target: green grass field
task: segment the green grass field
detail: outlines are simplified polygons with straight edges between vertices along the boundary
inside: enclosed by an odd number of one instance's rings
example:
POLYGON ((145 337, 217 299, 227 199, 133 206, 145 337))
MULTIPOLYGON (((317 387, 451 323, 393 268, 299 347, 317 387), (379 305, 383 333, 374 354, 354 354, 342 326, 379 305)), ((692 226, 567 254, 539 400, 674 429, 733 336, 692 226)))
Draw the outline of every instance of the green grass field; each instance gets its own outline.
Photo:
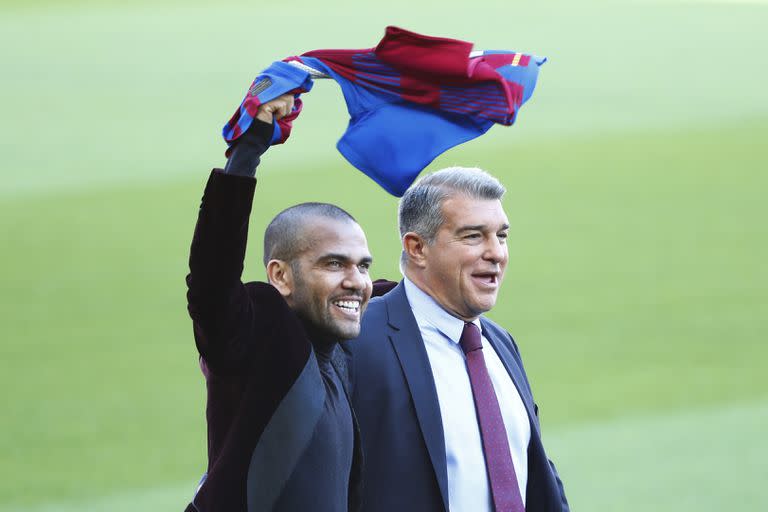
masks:
MULTIPOLYGON (((372 46, 388 24, 475 41, 479 48, 512 48, 548 56, 536 93, 512 128, 496 127, 483 138, 446 153, 430 166, 479 165, 498 175, 510 189, 504 203, 512 223, 509 271, 500 302, 491 314, 517 337, 540 406, 547 448, 559 469, 574 511, 760 511, 768 509, 768 380, 765 369, 768 327, 768 208, 764 197, 768 181, 768 70, 766 66, 768 3, 761 1, 547 3, 538 7, 482 0, 471 8, 443 6, 450 15, 436 18, 428 8, 396 0, 384 11, 341 4, 298 3, 268 12, 242 1, 212 8, 201 2, 138 2, 129 7, 82 2, 24 4, 0 1, 0 146, 5 165, 0 186, 0 397, 0 512, 182 510, 205 466, 204 384, 199 371, 184 296, 187 252, 202 188, 210 167, 224 163, 219 132, 257 71, 272 60, 316 48, 372 46)), ((348 165, 333 148, 346 123, 343 103, 333 83, 317 83, 289 142, 264 157, 251 235, 257 242, 270 216, 286 206, 304 200, 332 201, 352 211, 368 233, 375 275, 397 279, 396 200, 348 165)), ((262 279, 258 242, 248 254, 247 279, 262 279)))

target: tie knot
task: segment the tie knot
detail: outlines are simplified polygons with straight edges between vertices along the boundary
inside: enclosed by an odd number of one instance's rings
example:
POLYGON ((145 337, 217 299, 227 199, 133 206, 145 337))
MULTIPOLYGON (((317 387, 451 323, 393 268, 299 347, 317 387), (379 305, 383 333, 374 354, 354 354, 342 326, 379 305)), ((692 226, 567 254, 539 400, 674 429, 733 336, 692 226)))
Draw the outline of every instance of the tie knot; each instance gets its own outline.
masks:
POLYGON ((464 326, 459 342, 463 351, 465 354, 482 348, 481 335, 480 331, 474 323, 466 322, 464 326))

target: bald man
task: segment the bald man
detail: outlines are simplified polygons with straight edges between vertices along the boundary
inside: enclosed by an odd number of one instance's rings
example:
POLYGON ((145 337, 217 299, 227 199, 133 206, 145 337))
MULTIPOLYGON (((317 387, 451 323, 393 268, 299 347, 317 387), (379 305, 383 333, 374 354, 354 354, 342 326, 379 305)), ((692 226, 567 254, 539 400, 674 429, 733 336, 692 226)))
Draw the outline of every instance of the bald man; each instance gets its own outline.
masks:
POLYGON ((292 112, 293 98, 289 94, 261 106, 252 126, 234 145, 225 169, 212 171, 206 186, 191 247, 187 298, 201 364, 207 382, 208 470, 187 512, 247 512, 286 511, 342 512, 358 510, 360 501, 360 445, 357 425, 349 403, 345 357, 337 342, 358 336, 362 314, 371 295, 372 285, 368 274, 371 258, 363 230, 346 211, 326 203, 307 203, 288 208, 272 220, 264 236, 264 262, 268 282, 241 283, 249 216, 256 184, 255 173, 261 156, 270 144, 273 121, 292 112))

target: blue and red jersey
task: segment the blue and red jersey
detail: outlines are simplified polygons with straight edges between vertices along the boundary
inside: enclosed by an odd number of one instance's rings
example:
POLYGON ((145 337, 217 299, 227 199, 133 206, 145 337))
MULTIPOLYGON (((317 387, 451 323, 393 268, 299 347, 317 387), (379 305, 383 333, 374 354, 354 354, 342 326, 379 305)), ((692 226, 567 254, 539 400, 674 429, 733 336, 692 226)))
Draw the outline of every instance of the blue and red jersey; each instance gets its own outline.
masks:
POLYGON ((375 48, 351 50, 316 50, 272 64, 255 79, 241 105, 223 129, 223 137, 230 144, 248 129, 260 105, 286 93, 296 94, 294 112, 276 122, 272 143, 279 144, 288 139, 293 121, 301 112, 301 94, 311 90, 313 83, 310 68, 330 76, 340 85, 350 114, 349 126, 336 146, 347 160, 394 195, 400 196, 430 162, 447 149, 482 135, 494 124, 512 125, 520 108, 530 97, 535 87, 539 68, 547 59, 512 51, 472 51, 472 43, 454 39, 426 36, 395 27, 388 27, 384 37, 375 48))

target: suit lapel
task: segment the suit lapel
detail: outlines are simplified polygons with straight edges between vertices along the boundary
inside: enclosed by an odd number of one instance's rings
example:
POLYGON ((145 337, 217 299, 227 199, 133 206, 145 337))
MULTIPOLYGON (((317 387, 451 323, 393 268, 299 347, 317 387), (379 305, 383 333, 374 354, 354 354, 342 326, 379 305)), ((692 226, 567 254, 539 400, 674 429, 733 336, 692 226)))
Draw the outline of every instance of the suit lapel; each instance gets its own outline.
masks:
POLYGON ((389 338, 399 361, 413 401, 417 418, 437 479, 445 509, 448 510, 448 489, 445 444, 438 398, 427 353, 417 324, 407 299, 402 281, 400 284, 385 296, 388 318, 389 338))
POLYGON ((305 366, 272 415, 252 452, 246 477, 247 501, 247 512, 272 510, 287 482, 310 443, 315 429, 321 417, 326 397, 325 389, 314 351, 311 351, 305 366))
POLYGON ((525 406, 532 428, 539 434, 539 427, 532 395, 526 383, 522 368, 518 363, 507 344, 502 341, 503 334, 500 333, 481 318, 481 322, 483 334, 489 341, 495 350, 501 360, 512 380, 525 406))

